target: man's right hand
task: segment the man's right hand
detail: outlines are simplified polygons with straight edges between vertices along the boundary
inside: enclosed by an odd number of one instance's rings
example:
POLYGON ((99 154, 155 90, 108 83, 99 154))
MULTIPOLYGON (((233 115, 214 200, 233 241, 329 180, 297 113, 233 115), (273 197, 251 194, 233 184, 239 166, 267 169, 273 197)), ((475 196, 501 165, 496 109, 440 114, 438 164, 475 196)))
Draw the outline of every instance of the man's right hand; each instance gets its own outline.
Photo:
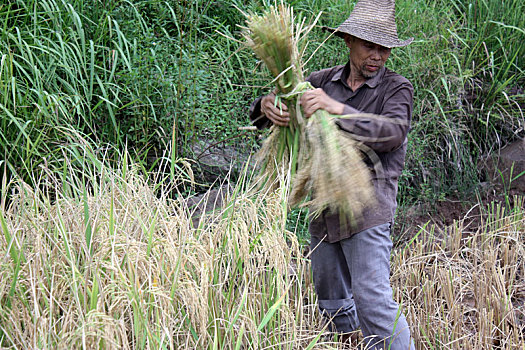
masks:
POLYGON ((283 103, 275 103, 276 98, 276 94, 273 92, 263 98, 261 102, 261 112, 274 124, 280 126, 288 126, 289 120, 289 116, 288 107, 283 103))

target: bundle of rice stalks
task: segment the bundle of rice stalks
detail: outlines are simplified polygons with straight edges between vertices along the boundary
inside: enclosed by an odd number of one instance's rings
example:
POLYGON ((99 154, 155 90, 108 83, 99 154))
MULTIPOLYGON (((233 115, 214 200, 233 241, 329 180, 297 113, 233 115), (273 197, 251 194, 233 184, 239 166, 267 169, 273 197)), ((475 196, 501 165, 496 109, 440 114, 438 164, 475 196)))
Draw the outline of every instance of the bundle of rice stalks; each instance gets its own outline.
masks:
POLYGON ((277 88, 283 93, 290 93, 298 83, 303 80, 300 64, 300 55, 298 49, 298 45, 306 31, 310 31, 311 27, 304 28, 303 26, 293 27, 294 17, 292 8, 282 4, 278 7, 272 7, 261 15, 251 14, 246 14, 247 18, 248 30, 245 34, 248 46, 251 47, 257 56, 262 59, 267 67, 276 79, 277 88))
MULTIPOLYGON (((272 7, 261 15, 251 14, 245 14, 247 18, 247 27, 244 34, 246 43, 265 64, 275 79, 276 89, 279 94, 277 100, 283 99, 290 110, 291 114, 295 117, 295 107, 299 96, 293 92, 298 83, 304 80, 300 64, 300 54, 298 49, 300 40, 312 27, 294 26, 294 17, 292 8, 282 5, 278 7, 272 7)), ((297 168, 300 143, 304 143, 301 130, 304 123, 293 116, 288 127, 274 127, 258 156, 258 160, 262 166, 262 181, 263 187, 267 185, 271 188, 275 186, 279 168, 284 165, 285 170, 290 168, 293 175, 297 168)))
POLYGON ((373 188, 371 184, 369 171, 359 151, 360 145, 337 127, 335 117, 320 109, 307 120, 303 116, 298 102, 302 93, 313 88, 310 84, 304 81, 302 70, 301 57, 304 51, 298 50, 306 36, 316 23, 318 16, 311 25, 305 26, 303 20, 294 26, 293 9, 282 4, 272 7, 261 15, 247 14, 247 26, 244 33, 246 43, 266 65, 274 77, 277 93, 277 101, 283 100, 290 112, 290 122, 288 127, 273 126, 258 155, 261 166, 261 187, 266 190, 291 182, 291 192, 288 201, 291 206, 297 206, 307 198, 312 198, 301 205, 309 207, 315 216, 326 209, 339 213, 342 220, 350 220, 350 224, 355 224, 365 207, 373 203, 373 188), (291 178, 284 183, 276 183, 280 171, 288 172, 291 178))

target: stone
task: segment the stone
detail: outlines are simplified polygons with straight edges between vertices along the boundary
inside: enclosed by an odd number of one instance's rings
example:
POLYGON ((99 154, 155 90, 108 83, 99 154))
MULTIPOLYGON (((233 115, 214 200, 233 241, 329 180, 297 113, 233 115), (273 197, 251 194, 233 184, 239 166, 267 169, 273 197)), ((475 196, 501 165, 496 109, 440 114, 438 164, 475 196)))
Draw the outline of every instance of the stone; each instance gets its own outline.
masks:
POLYGON ((220 210, 225 202, 233 191, 233 188, 228 184, 224 184, 217 188, 211 189, 204 193, 195 195, 185 199, 184 201, 190 213, 193 227, 198 227, 199 221, 202 216, 217 210, 220 210))
MULTIPOLYGON (((202 179, 198 179, 210 183, 217 181, 221 181, 230 174, 236 175, 241 173, 250 155, 252 150, 239 148, 225 145, 221 143, 214 143, 204 140, 200 140, 193 145, 192 150, 195 156, 195 161, 199 168, 202 179)), ((253 159, 251 159, 251 165, 253 168, 253 159)))
POLYGON ((486 168, 489 178, 495 184, 500 186, 505 190, 515 189, 521 192, 525 193, 525 139, 512 143, 500 150, 499 154, 492 155, 486 162, 487 167, 486 168))

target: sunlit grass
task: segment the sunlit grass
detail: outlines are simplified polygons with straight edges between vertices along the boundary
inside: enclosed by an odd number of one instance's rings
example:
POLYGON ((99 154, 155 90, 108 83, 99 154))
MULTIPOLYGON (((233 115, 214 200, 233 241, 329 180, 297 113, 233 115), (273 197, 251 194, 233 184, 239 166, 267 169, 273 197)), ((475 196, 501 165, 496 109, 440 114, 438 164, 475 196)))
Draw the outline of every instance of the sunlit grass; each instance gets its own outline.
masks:
MULTIPOLYGON (((2 204, 0 222, 0 346, 7 348, 160 348, 257 349, 266 348, 305 349, 335 349, 339 347, 326 332, 319 317, 307 258, 294 233, 285 230, 287 211, 282 192, 253 194, 249 189, 249 174, 225 191, 223 206, 197 218, 185 197, 170 199, 163 186, 147 183, 136 168, 123 162, 117 172, 100 165, 82 179, 75 170, 67 177, 71 183, 65 185, 60 178, 46 178, 55 188, 54 195, 31 187, 18 180, 3 184, 2 193, 12 192, 11 202, 2 204)), ((492 349, 495 345, 507 350, 524 347, 522 301, 525 296, 523 260, 525 253, 525 219, 522 200, 517 197, 515 208, 487 207, 480 230, 465 238, 461 221, 441 232, 432 227, 423 227, 414 239, 394 251, 392 262, 394 297, 404 308, 418 349, 492 349)))
POLYGON ((58 178, 50 179, 56 186, 56 198, 52 199, 43 192, 18 181, 6 185, 5 191, 13 192, 11 201, 1 213, 0 262, 0 343, 1 347, 44 348, 96 347, 109 348, 256 348, 279 345, 284 348, 307 347, 320 333, 307 331, 317 323, 306 260, 302 256, 294 233, 285 231, 286 208, 280 193, 248 197, 241 181, 225 194, 224 207, 192 221, 192 211, 182 197, 172 200, 161 190, 155 192, 134 167, 121 168, 116 173, 103 166, 100 172, 72 182, 68 188, 77 188, 66 195, 60 190, 64 186, 58 178))

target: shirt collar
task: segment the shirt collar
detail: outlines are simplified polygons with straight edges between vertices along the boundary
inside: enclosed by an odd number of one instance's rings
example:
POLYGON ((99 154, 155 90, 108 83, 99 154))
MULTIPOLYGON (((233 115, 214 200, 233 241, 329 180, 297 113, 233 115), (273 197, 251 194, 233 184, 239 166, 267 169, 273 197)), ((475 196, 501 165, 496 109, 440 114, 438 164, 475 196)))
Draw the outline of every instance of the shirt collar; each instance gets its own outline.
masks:
MULTIPOLYGON (((332 80, 333 81, 341 80, 342 83, 346 86, 347 86, 347 79, 350 73, 350 62, 349 60, 345 66, 344 66, 333 75, 332 80)), ((363 85, 367 85, 371 88, 375 88, 382 81, 386 68, 383 66, 380 70, 377 75, 369 79, 367 79, 363 85)))

